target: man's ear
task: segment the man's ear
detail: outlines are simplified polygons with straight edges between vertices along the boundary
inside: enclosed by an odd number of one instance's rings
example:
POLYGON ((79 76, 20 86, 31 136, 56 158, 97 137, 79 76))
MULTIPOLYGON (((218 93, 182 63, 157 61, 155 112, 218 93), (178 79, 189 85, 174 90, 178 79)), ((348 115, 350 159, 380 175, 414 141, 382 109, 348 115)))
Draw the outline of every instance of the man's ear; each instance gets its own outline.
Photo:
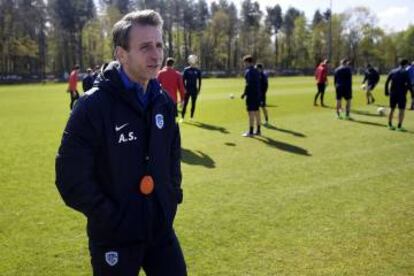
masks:
POLYGON ((126 58, 127 52, 127 51, 121 47, 119 46, 118 45, 115 49, 115 51, 114 55, 117 60, 122 64, 126 62, 127 56, 126 58))

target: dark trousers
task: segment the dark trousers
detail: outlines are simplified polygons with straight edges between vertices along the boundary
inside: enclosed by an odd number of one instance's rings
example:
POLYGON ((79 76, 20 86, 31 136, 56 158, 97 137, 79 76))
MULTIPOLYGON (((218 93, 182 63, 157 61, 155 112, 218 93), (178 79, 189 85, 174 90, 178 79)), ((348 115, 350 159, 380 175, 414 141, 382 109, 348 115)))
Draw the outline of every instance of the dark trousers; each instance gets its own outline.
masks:
POLYGON ((192 119, 195 111, 196 103, 196 102, 198 94, 196 93, 186 93, 184 99, 184 105, 182 111, 182 118, 186 117, 185 116, 186 111, 189 100, 191 97, 191 111, 190 116, 192 119))
POLYGON ((94 276, 137 276, 142 267, 147 276, 182 276, 187 275, 185 262, 180 245, 174 231, 173 231, 155 243, 144 243, 136 245, 117 247, 106 247, 90 245, 91 262, 94 276))
POLYGON ((321 105, 325 104, 324 103, 324 95, 326 87, 326 84, 324 83, 318 83, 317 86, 318 90, 315 96, 314 100, 314 104, 316 104, 318 97, 320 96, 321 101, 321 105))
POLYGON ((70 106, 71 111, 73 108, 73 106, 76 100, 79 99, 79 95, 78 91, 71 91, 69 92, 70 94, 70 99, 71 97, 70 106))
POLYGON ((145 240, 139 243, 109 246, 99 245, 89 241, 89 246, 93 271, 93 276, 137 276, 142 267, 147 276, 183 276, 187 275, 184 257, 179 242, 173 229, 171 226, 166 226, 165 219, 160 204, 155 197, 148 196, 145 206, 147 215, 146 222, 147 228, 145 240))

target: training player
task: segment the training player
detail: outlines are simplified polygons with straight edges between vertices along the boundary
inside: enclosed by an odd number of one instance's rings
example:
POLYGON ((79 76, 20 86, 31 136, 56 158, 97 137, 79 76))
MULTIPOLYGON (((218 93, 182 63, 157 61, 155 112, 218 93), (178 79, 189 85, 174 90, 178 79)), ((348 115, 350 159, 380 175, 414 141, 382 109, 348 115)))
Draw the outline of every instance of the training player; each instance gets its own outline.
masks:
POLYGON ((79 65, 75 65, 72 70, 69 77, 68 84, 68 88, 67 90, 70 94, 71 101, 70 102, 70 109, 72 110, 74 104, 77 99, 79 99, 79 91, 78 93, 77 88, 79 69, 80 69, 79 65))
POLYGON ((263 66, 262 64, 258 63, 256 66, 257 71, 259 72, 260 82, 261 93, 260 94, 260 107, 264 115, 265 119, 265 125, 268 125, 269 121, 268 114, 266 106, 266 95, 268 88, 268 78, 266 74, 264 73, 263 66))
POLYGON ((168 57, 166 61, 166 66, 158 72, 157 78, 164 90, 166 90, 176 105, 177 103, 177 90, 180 96, 180 100, 179 104, 182 106, 184 95, 185 90, 184 89, 182 74, 173 68, 175 62, 172 57, 168 57))
POLYGON ((252 55, 247 55, 243 57, 243 60, 246 68, 244 78, 245 76, 246 83, 244 92, 240 98, 246 98, 246 105, 248 114, 249 122, 249 131, 242 134, 242 136, 247 137, 251 137, 254 135, 261 135, 260 123, 261 124, 259 107, 260 103, 260 75, 258 71, 254 67, 254 63, 252 55), (256 123, 256 132, 253 132, 254 128, 254 123, 256 123))
POLYGON ((87 70, 87 74, 84 78, 82 82, 83 91, 85 92, 92 88, 93 87, 94 79, 95 81, 94 73, 91 68, 88 68, 87 70))
POLYGON ((407 91, 410 87, 410 81, 408 73, 406 69, 408 62, 407 58, 400 61, 400 66, 392 70, 389 74, 385 83, 385 95, 390 97, 390 109, 388 126, 390 130, 396 130, 392 123, 394 110, 398 105, 399 113, 397 131, 406 131, 402 126, 404 118, 404 113, 406 106, 406 97, 407 91))
POLYGON ((336 107, 337 118, 340 119, 353 120, 350 116, 351 105, 352 95, 352 71, 349 65, 349 59, 343 59, 340 66, 335 70, 334 78, 334 82, 336 90, 336 98, 337 102, 336 107), (342 98, 344 98, 346 102, 345 118, 342 115, 342 98))
POLYGON ((377 70, 370 65, 372 64, 367 64, 366 69, 364 73, 364 78, 362 82, 364 86, 364 90, 366 91, 367 103, 368 105, 373 103, 375 102, 375 98, 373 97, 372 92, 375 87, 378 83, 380 78, 380 76, 377 70))
POLYGON ((411 84, 410 88, 411 96, 411 103, 410 110, 414 110, 414 62, 413 60, 410 66, 408 66, 407 71, 408 72, 411 84))
POLYGON ((317 102, 319 95, 320 97, 321 106, 325 107, 324 102, 324 95, 328 81, 327 77, 328 75, 328 61, 329 60, 325 59, 318 65, 315 71, 315 77, 317 85, 317 92, 314 98, 314 106, 317 106, 317 102))
POLYGON ((198 96, 200 92, 202 79, 201 72, 196 66, 197 62, 197 56, 193 55, 189 55, 188 60, 189 66, 184 69, 183 74, 183 79, 185 90, 184 105, 182 111, 182 120, 184 120, 187 106, 190 98, 191 98, 191 109, 190 118, 193 119, 196 105, 196 101, 198 96))

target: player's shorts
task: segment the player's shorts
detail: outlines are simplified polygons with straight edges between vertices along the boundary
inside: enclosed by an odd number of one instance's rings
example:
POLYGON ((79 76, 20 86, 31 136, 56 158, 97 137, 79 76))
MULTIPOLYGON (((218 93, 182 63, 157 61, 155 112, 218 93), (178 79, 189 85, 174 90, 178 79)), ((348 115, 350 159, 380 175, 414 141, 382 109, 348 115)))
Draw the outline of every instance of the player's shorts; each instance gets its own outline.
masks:
POLYGON ((391 93, 390 96, 390 108, 395 109, 396 106, 398 106, 398 109, 405 109, 406 107, 406 95, 396 94, 391 93))
POLYGON ((342 87, 337 87, 336 90, 336 98, 337 100, 341 100, 343 97, 346 100, 348 100, 352 99, 352 90, 348 89, 340 88, 342 87))
POLYGON ((247 97, 246 102, 247 111, 257 111, 259 110, 260 102, 258 100, 254 99, 254 100, 248 98, 247 97))
POLYGON ((366 91, 370 91, 374 90, 375 86, 376 88, 377 83, 369 83, 367 86, 366 91))

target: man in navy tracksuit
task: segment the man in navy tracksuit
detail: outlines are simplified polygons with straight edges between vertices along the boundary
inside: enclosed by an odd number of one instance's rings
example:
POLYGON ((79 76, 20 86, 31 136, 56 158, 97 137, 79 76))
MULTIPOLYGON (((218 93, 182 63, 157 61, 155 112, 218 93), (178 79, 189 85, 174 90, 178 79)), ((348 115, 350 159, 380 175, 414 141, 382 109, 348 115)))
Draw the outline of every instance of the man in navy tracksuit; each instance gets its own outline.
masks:
POLYGON ((343 59, 340 66, 335 70, 334 77, 334 82, 336 90, 336 98, 337 102, 336 109, 338 120, 343 118, 341 113, 342 111, 342 98, 344 98, 346 102, 345 119, 349 120, 351 119, 350 115, 352 95, 352 71, 349 65, 349 59, 343 59))
POLYGON ((200 93, 202 77, 201 76, 201 70, 195 67, 197 62, 197 57, 194 55, 190 55, 188 59, 189 66, 184 69, 183 74, 183 79, 185 90, 186 90, 184 98, 184 103, 182 111, 182 120, 184 119, 188 103, 191 97, 191 105, 190 118, 193 119, 194 114, 196 106, 196 101, 199 94, 200 93))
POLYGON ((259 72, 260 84, 261 91, 260 96, 260 108, 262 109, 265 120, 265 124, 266 126, 269 124, 268 111, 267 113, 266 102, 266 95, 268 88, 268 78, 263 69, 263 65, 259 63, 260 64, 256 64, 256 70, 259 72))
POLYGON ((87 218, 87 228, 92 267, 94 275, 137 275, 142 267, 147 275, 186 275, 185 261, 173 227, 177 206, 182 200, 180 157, 181 151, 179 129, 175 121, 175 107, 173 101, 160 87, 155 78, 163 58, 162 20, 158 13, 151 10, 145 10, 128 14, 114 25, 113 39, 117 61, 111 62, 99 76, 94 85, 79 101, 71 115, 63 135, 56 162, 56 184, 63 199, 67 205, 83 213, 87 218))
POLYGON ((379 73, 378 72, 371 64, 367 64, 366 70, 365 70, 364 74, 364 78, 362 82, 363 86, 366 82, 367 83, 364 87, 365 92, 366 90, 367 104, 375 103, 375 98, 373 97, 372 92, 377 84, 378 84, 380 77, 379 73))
POLYGON ((410 81, 408 73, 406 70, 408 64, 408 60, 404 59, 400 61, 400 66, 392 70, 388 75, 387 79, 385 83, 385 95, 390 97, 390 109, 388 126, 390 130, 396 130, 392 123, 394 111, 397 106, 399 110, 399 117, 397 131, 406 131, 402 126, 404 118, 404 113, 406 106, 406 94, 410 87, 410 81))
POLYGON ((253 58, 250 54, 242 57, 246 67, 245 72, 245 77, 246 83, 244 92, 241 97, 242 99, 246 97, 246 104, 249 120, 249 131, 242 134, 243 137, 251 137, 255 135, 261 135, 260 123, 261 125, 259 106, 261 97, 260 76, 259 71, 255 69, 254 64, 253 58), (254 127, 254 123, 256 123, 256 130, 257 131, 253 132, 254 127))

